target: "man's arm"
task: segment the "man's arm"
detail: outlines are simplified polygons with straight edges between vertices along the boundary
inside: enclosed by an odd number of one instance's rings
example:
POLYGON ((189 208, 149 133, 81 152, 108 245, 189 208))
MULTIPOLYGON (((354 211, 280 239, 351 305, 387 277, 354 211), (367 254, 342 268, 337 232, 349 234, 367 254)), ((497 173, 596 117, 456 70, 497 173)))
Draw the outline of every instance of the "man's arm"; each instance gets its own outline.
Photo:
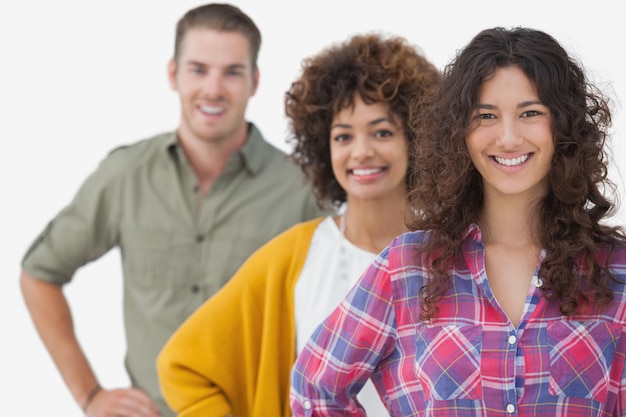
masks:
POLYGON ((93 391, 99 385, 94 373, 76 337, 74 330, 73 320, 68 303, 61 286, 34 278, 23 270, 20 279, 21 290, 28 310, 38 333, 75 400, 89 417, 102 417, 110 415, 125 416, 158 417, 159 413, 153 401, 142 391, 135 388, 93 391), (91 392, 91 399, 87 402, 91 392))

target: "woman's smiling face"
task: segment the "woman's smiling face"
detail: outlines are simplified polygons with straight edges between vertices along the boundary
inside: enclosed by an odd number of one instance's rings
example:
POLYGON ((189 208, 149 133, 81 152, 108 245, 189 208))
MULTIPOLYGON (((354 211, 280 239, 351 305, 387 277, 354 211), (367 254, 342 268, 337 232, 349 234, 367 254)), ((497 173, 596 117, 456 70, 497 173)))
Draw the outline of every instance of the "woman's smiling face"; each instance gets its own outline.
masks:
POLYGON ((343 108, 332 120, 330 132, 330 148, 333 173, 341 186, 347 192, 348 200, 381 198, 391 193, 405 193, 405 180, 408 164, 408 141, 402 128, 390 116, 388 103, 379 102, 367 104, 357 95, 354 100, 354 107, 350 106, 343 108))
POLYGON ((521 69, 515 66, 497 68, 493 75, 484 80, 479 91, 478 105, 474 112, 470 132, 466 138, 466 145, 472 161, 482 177, 486 197, 491 193, 506 195, 526 194, 533 199, 543 196, 547 191, 547 176, 550 171, 554 149, 550 110, 539 99, 535 86, 521 69))

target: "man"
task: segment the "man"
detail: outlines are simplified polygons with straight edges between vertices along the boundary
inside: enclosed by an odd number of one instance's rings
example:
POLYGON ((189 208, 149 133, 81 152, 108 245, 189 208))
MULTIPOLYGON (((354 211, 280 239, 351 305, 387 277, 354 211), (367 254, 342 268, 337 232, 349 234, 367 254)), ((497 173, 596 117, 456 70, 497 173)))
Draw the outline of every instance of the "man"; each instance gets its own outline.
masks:
POLYGON ((265 142, 256 127, 244 119, 246 107, 259 82, 259 71, 256 65, 261 36, 251 19, 235 7, 223 4, 209 4, 191 10, 178 22, 174 56, 168 66, 170 86, 180 95, 181 117, 177 131, 160 135, 113 151, 84 183, 71 203, 57 215, 26 253, 22 265, 21 288, 35 326, 75 400, 89 416, 172 416, 159 393, 155 364, 158 353, 173 331, 199 306, 223 285, 250 254, 269 239, 293 224, 322 214, 297 168, 288 161, 285 155, 265 142), (71 314, 62 289, 79 267, 101 256, 115 246, 120 246, 124 276, 124 314, 127 348, 126 366, 134 388, 102 389, 74 333, 71 314))

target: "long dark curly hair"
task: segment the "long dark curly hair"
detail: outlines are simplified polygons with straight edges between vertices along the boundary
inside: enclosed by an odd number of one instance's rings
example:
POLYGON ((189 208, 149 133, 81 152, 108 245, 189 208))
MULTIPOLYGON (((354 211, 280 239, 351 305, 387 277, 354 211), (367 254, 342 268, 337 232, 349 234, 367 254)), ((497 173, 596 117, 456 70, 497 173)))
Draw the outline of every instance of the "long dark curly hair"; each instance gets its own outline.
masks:
MULTIPOLYGON (((291 156, 311 182, 319 205, 330 203, 337 206, 346 201, 346 192, 338 183, 332 171, 330 151, 330 128, 334 116, 343 109, 353 105, 356 93, 367 103, 386 102, 389 106, 391 119, 402 128, 411 146, 415 137, 408 126, 411 100, 422 101, 423 97, 440 79, 440 72, 416 48, 400 37, 371 33, 352 37, 342 43, 329 47, 318 54, 303 61, 301 74, 285 95, 285 111, 289 119, 291 135, 288 141, 295 145, 291 156)), ((409 155, 409 172, 415 164, 409 155)), ((408 180, 414 176, 407 172, 407 190, 409 187, 408 180)), ((416 104, 413 111, 418 113, 420 106, 416 104)))
POLYGON ((543 281, 542 289, 546 298, 559 300, 563 315, 574 315, 585 303, 603 307, 613 297, 608 281, 613 278, 606 268, 608 260, 598 260, 598 249, 605 244, 612 248, 616 240, 623 241, 625 237, 623 229, 602 224, 602 220, 615 213, 617 201, 608 200, 607 192, 616 188, 607 178, 607 157, 605 143, 611 123, 611 115, 607 100, 600 91, 589 82, 581 65, 572 58, 553 37, 541 31, 527 28, 497 28, 480 31, 444 70, 442 82, 426 108, 421 107, 412 115, 410 124, 421 146, 414 148, 414 185, 409 194, 409 204, 413 208, 409 228, 433 231, 427 251, 433 278, 422 289, 422 319, 426 320, 436 315, 436 303, 450 286, 449 270, 453 259, 460 254, 464 234, 470 225, 477 222, 483 204, 483 187, 480 174, 472 164, 465 142, 470 126, 472 113, 477 108, 479 89, 483 80, 500 67, 515 66, 520 68, 536 87, 539 99, 549 108, 555 150, 548 179, 549 191, 539 204, 535 213, 540 242, 546 252, 539 273, 543 281))

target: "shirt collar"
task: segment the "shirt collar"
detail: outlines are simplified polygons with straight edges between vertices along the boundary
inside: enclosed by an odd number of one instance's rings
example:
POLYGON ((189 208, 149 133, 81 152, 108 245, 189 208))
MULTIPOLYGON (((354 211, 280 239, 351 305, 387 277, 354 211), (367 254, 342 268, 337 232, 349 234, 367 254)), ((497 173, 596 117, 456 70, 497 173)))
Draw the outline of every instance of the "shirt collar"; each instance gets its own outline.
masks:
POLYGON ((231 159, 236 156, 240 158, 243 164, 252 176, 256 176, 262 169, 265 166, 267 159, 271 157, 272 148, 266 143, 257 127, 252 123, 248 123, 248 139, 242 148, 235 153, 231 159))
MULTIPOLYGON (((483 239, 482 232, 480 228, 476 223, 472 223, 467 229, 464 234, 463 240, 471 239, 477 242, 481 242, 482 244, 483 239)), ((546 254, 545 248, 541 248, 539 260, 541 262, 544 258, 546 254)))
MULTIPOLYGON (((241 163, 250 174, 255 177, 261 171, 267 160, 271 155, 272 150, 271 145, 266 143, 257 127, 252 123, 248 123, 248 137, 243 147, 238 150, 230 157, 225 170, 236 169, 241 163)), ((163 145, 167 152, 179 160, 185 159, 176 134, 174 133, 165 138, 163 145)))
POLYGON ((164 134, 164 139, 162 143, 162 147, 167 154, 173 157, 180 157, 179 151, 181 151, 177 137, 177 132, 171 132, 165 135, 164 134))
POLYGON ((476 241, 482 242, 482 233, 479 226, 475 223, 472 223, 467 229, 464 234, 463 236, 463 240, 470 238, 476 241))

